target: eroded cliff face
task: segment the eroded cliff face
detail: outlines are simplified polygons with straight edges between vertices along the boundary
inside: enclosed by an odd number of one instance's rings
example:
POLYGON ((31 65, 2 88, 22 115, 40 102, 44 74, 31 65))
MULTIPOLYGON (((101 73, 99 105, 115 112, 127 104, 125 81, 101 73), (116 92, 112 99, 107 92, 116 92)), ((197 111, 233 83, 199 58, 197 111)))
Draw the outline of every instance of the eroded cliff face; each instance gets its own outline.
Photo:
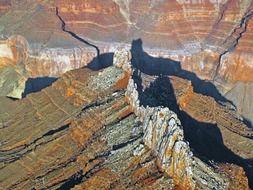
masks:
POLYGON ((28 78, 27 72, 26 72, 24 63, 26 62, 27 58, 27 44, 25 39, 21 36, 13 36, 9 38, 10 39, 0 41, 0 73, 1 77, 0 82, 0 90, 1 88, 0 95, 3 96, 7 96, 17 98, 21 98, 24 91, 26 82, 28 78))
MULTIPOLYGON (((218 181, 217 176, 213 175, 212 182, 208 181, 211 171, 208 167, 203 165, 209 176, 204 177, 201 169, 202 162, 194 157, 190 149, 189 143, 185 140, 184 135, 183 128, 176 114, 167 107, 160 106, 156 107, 143 106, 141 100, 139 93, 140 91, 144 92, 144 89, 140 90, 139 84, 135 83, 134 78, 134 71, 131 66, 131 53, 125 49, 115 52, 113 61, 114 65, 123 69, 132 76, 128 83, 127 89, 125 94, 133 111, 141 122, 143 122, 143 141, 154 153, 157 157, 158 166, 167 174, 172 177, 176 186, 183 189, 209 189, 218 187, 219 189, 228 188, 225 184, 228 183, 230 188, 234 189, 241 188, 247 189, 248 180, 238 184, 237 182, 233 183, 231 179, 226 182, 218 181)), ((194 92, 190 82, 178 77, 174 77, 169 80, 171 80, 175 95, 175 101, 173 106, 178 105, 182 111, 198 121, 194 123, 186 118, 181 111, 177 111, 184 123, 188 138, 198 153, 208 155, 221 154, 216 156, 224 159, 224 160, 233 158, 235 162, 252 157, 252 152, 249 151, 252 143, 252 139, 253 131, 244 124, 241 118, 230 105, 225 106, 218 103, 212 98, 198 94, 194 92), (220 129, 224 142, 220 142, 219 135, 206 125, 200 126, 199 122, 205 122, 218 125, 216 126, 220 129), (210 152, 201 150, 202 147, 208 146, 208 143, 213 141, 215 145, 218 142, 216 150, 221 149, 217 151, 210 150, 210 152), (202 135, 209 140, 201 141, 202 135), (203 145, 195 145, 196 141, 203 145), (197 130, 198 137, 194 135, 197 130), (221 147, 227 147, 229 150, 221 147), (219 153, 220 150, 225 153, 219 153), (233 151, 232 155, 229 151, 233 151), (237 159, 235 155, 239 156, 237 159)), ((165 102, 160 99, 156 101, 165 106, 168 101, 173 101, 161 90, 152 89, 148 92, 154 97, 165 96, 165 102)), ((225 170, 236 171, 241 169, 233 165, 222 164, 216 167, 225 172, 224 173, 228 178, 230 172, 225 170)), ((141 80, 145 83, 152 83, 157 77, 144 76, 141 80)), ((245 165, 252 165, 251 161, 243 164, 251 179, 251 166, 247 167, 245 165)), ((162 83, 156 88, 163 88, 162 83)), ((211 127, 216 128, 214 125, 211 127)), ((240 177, 240 173, 237 177, 240 177)))
MULTIPOLYGON (((190 1, 182 0, 167 1, 163 0, 156 1, 150 0, 138 1, 106 0, 102 1, 96 0, 77 1, 57 0, 37 0, 21 1, 14 0, 10 1, 1 1, 0 7, 0 35, 3 40, 13 35, 22 35, 29 43, 28 58, 25 64, 28 76, 33 78, 47 76, 57 77, 68 70, 82 67, 93 61, 97 50, 75 38, 62 30, 62 23, 56 13, 56 7, 59 14, 66 24, 65 28, 99 48, 102 60, 118 46, 131 47, 131 43, 138 38, 142 39, 144 51, 155 57, 169 58, 179 62, 182 69, 196 73, 200 78, 212 81, 223 95, 232 100, 238 109, 248 120, 252 120, 253 113, 251 108, 242 109, 253 101, 248 95, 251 91, 252 77, 252 28, 252 8, 253 4, 251 0, 238 1, 234 0, 205 0, 201 1, 195 0, 190 1), (244 94, 238 97, 238 90, 244 94)), ((105 63, 95 64, 98 69, 103 65, 107 65, 108 61, 105 63)), ((151 64, 147 59, 144 64, 151 64)))
POLYGON ((109 0, 101 2, 99 1, 76 1, 72 2, 68 1, 58 0, 54 2, 59 9, 69 28, 79 34, 85 34, 85 37, 98 41, 109 42, 117 42, 122 43, 122 41, 130 43, 133 39, 142 38, 145 47, 161 49, 154 52, 158 55, 164 53, 166 56, 175 57, 182 62, 182 66, 197 73, 204 78, 210 79, 220 76, 224 79, 229 80, 252 81, 251 76, 243 76, 236 74, 232 77, 224 74, 227 73, 233 73, 232 69, 238 65, 239 69, 236 73, 241 69, 248 72, 252 72, 251 61, 248 59, 252 51, 250 43, 251 29, 252 1, 248 0, 240 1, 213 1, 209 0, 201 1, 152 1, 148 0, 142 1, 131 1, 109 0), (240 59, 240 63, 236 59, 240 59), (96 32, 91 31, 96 29, 96 32))
MULTIPOLYGON (((126 96, 134 112, 137 116, 143 123, 144 138, 144 142, 149 148, 153 150, 154 154, 158 156, 158 163, 162 169, 164 171, 170 176, 174 179, 176 185, 179 185, 186 189, 194 189, 195 183, 192 178, 192 162, 190 149, 188 145, 184 140, 183 130, 181 124, 176 115, 176 114, 169 110, 169 108, 155 107, 144 107, 140 105, 139 95, 137 89, 137 85, 135 84, 133 79, 130 79, 128 83, 126 92, 126 96)), ((123 49, 115 52, 114 57, 114 65, 123 69, 128 73, 133 74, 133 70, 130 63, 131 59, 131 53, 128 51, 123 49)))
MULTIPOLYGON (((247 85, 246 82, 252 82, 252 42, 251 38, 252 34, 252 1, 248 0, 240 1, 213 1, 209 0, 201 1, 140 1, 105 1, 98 5, 97 1, 76 2, 69 2, 58 0, 55 5, 63 8, 62 16, 66 21, 69 28, 79 34, 85 34, 85 37, 98 41, 107 42, 125 42, 130 43, 135 39, 141 38, 146 52, 159 57, 171 58, 181 62, 182 68, 195 73, 203 79, 207 79, 213 81, 219 89, 222 94, 233 93, 237 81, 242 81, 241 91, 247 85), (97 32, 92 32, 93 28, 97 32), (89 19, 81 19, 85 17, 89 19)), ((252 111, 243 109, 244 106, 252 102, 249 98, 242 100, 233 98, 234 102, 241 114, 251 120, 252 116, 252 111)))
POLYGON ((0 140, 0 189, 7 189, 101 189, 217 189, 226 189, 230 187, 237 189, 247 189, 248 182, 243 169, 235 165, 228 164, 221 166, 211 163, 207 164, 192 154, 189 145, 185 139, 183 127, 176 114, 167 107, 145 107, 140 104, 140 95, 134 80, 134 74, 129 62, 131 55, 129 51, 120 50, 115 52, 114 65, 103 70, 95 71, 85 68, 67 72, 49 87, 39 92, 31 94, 21 100, 15 101, 2 97, 0 103, 0 140), (233 178, 240 179, 242 183, 236 183, 233 178))

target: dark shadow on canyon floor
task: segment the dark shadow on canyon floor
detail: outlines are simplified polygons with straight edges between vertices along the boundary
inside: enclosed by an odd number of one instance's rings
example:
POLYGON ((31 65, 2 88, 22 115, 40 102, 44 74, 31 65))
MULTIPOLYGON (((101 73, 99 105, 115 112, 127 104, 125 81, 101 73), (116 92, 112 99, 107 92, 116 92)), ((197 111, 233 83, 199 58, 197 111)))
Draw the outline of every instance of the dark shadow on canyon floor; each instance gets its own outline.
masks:
POLYGON ((144 52, 141 39, 140 39, 132 41, 132 46, 131 50, 132 58, 132 62, 133 66, 142 72, 149 75, 166 76, 177 76, 191 81, 194 88, 194 91, 203 95, 213 96, 212 97, 217 101, 228 102, 232 103, 221 95, 217 89, 211 82, 203 80, 197 77, 197 75, 191 72, 182 69, 180 62, 171 59, 159 58, 153 57, 144 52))
POLYGON ((28 78, 27 82, 26 80, 25 88, 24 92, 22 94, 22 98, 26 97, 28 94, 40 91, 45 88, 51 85, 53 85, 51 84, 57 80, 57 78, 53 77, 39 77, 37 78, 28 78))
POLYGON ((133 42, 131 51, 132 55, 132 63, 135 69, 133 79, 137 85, 137 89, 139 93, 140 105, 153 107, 156 106, 161 106, 168 107, 178 115, 184 129, 185 138, 189 143, 194 155, 198 156, 201 160, 209 164, 211 160, 220 163, 232 163, 243 167, 249 180, 251 188, 253 187, 253 160, 246 160, 235 154, 227 148, 224 144, 221 132, 217 125, 215 124, 200 122, 193 118, 187 113, 179 109, 179 108, 173 87, 168 76, 177 76, 191 81, 194 87, 194 91, 203 95, 213 96, 218 101, 229 101, 221 95, 213 84, 209 82, 203 81, 194 74, 187 71, 182 70, 179 62, 168 59, 158 58, 151 57, 143 51, 141 39, 133 42), (141 73, 144 73, 150 75, 157 75, 157 78, 152 81, 148 86, 143 86, 144 82, 141 73))
POLYGON ((182 124, 184 131, 185 138, 189 143, 194 155, 198 157, 209 165, 211 160, 218 163, 230 163, 238 165, 243 167, 249 180, 251 188, 253 184, 253 171, 251 167, 253 163, 252 161, 246 160, 236 155, 231 151, 224 145, 222 135, 219 128, 215 124, 200 122, 193 118, 185 112, 179 109, 175 95, 174 90, 169 78, 164 76, 160 76, 151 83, 150 86, 145 89, 143 89, 141 76, 140 78, 135 70, 134 80, 137 85, 141 105, 150 107, 161 106, 168 107, 177 114, 182 124))
POLYGON ((253 123, 249 120, 245 118, 243 118, 243 122, 249 127, 252 129, 253 129, 253 123))
POLYGON ((106 68, 110 66, 112 66, 113 63, 113 59, 114 53, 103 53, 105 54, 100 54, 99 57, 96 57, 86 66, 90 69, 95 71, 106 68))
MULTIPOLYGON (((133 67, 137 69, 141 72, 153 76, 175 76, 191 81, 194 91, 195 92, 204 95, 212 97, 218 102, 225 102, 229 103, 235 107, 234 103, 223 96, 222 96, 218 90, 212 82, 200 79, 196 74, 186 70, 182 69, 180 62, 171 59, 158 57, 158 58, 150 56, 148 53, 144 52, 141 38, 132 42, 131 52, 132 56, 132 63, 133 67)), ((249 127, 253 129, 251 122, 244 118, 244 123, 249 127)))

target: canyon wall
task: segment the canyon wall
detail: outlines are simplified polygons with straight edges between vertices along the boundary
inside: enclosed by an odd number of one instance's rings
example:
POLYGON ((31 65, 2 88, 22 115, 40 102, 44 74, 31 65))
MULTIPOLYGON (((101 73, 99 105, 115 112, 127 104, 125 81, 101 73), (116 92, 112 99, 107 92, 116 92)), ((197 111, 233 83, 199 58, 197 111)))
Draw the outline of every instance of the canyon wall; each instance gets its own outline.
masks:
POLYGON ((125 42, 130 43, 135 39, 141 38, 143 42, 144 47, 155 49, 159 57, 159 49, 168 56, 175 57, 182 62, 182 66, 188 70, 194 71, 204 78, 212 79, 218 75, 227 80, 252 81, 253 78, 248 73, 252 72, 252 63, 250 57, 252 57, 251 34, 252 36, 252 20, 251 22, 253 3, 249 0, 244 0, 239 2, 234 0, 214 1, 205 0, 203 1, 153 1, 147 0, 141 1, 133 1, 107 0, 102 2, 98 1, 84 1, 86 2, 55 0, 55 6, 59 7, 59 11, 66 22, 68 28, 75 32, 95 41, 109 42, 125 42), (241 71, 246 72, 245 75, 240 75, 241 71), (234 76, 229 75, 228 73, 234 73, 234 76), (235 67, 239 68, 235 72, 235 67))
POLYGON ((251 91, 253 70, 252 65, 252 8, 253 4, 252 0, 244 0, 240 1, 234 0, 175 0, 169 1, 161 0, 157 1, 149 0, 139 1, 105 0, 101 1, 97 0, 74 1, 62 0, 25 0, 21 1, 13 0, 11 1, 1 1, 0 7, 0 37, 5 40, 14 35, 23 36, 29 44, 28 53, 28 58, 25 65, 30 77, 52 76, 56 77, 69 70, 84 66, 93 61, 96 50, 74 38, 62 30, 62 24, 56 14, 56 6, 59 14, 66 24, 66 29, 71 31, 88 41, 97 46, 105 58, 107 53, 112 53, 117 46, 129 47, 133 46, 133 40, 142 39, 144 51, 155 57, 169 58, 180 62, 182 69, 196 73, 200 78, 212 81, 223 95, 232 101, 237 107, 239 112, 244 115, 247 119, 252 120, 253 112, 251 108, 243 109, 252 102, 248 95, 251 91), (238 90, 242 92, 242 96, 238 97, 238 90))

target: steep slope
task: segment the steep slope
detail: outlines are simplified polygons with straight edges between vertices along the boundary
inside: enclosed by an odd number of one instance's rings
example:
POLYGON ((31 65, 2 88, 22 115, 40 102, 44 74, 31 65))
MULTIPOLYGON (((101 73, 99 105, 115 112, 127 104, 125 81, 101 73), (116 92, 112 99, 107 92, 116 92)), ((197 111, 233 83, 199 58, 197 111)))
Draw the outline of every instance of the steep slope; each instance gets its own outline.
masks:
POLYGON ((252 0, 224 0, 220 1, 208 0, 175 0, 169 1, 161 0, 157 1, 149 0, 140 1, 134 0, 129 1, 115 0, 87 0, 83 1, 55 0, 37 0, 21 1, 13 0, 11 1, 1 1, 0 7, 0 35, 3 40, 15 35, 21 35, 26 39, 29 45, 27 58, 24 64, 28 77, 56 77, 69 70, 82 67, 93 61, 93 67, 97 69, 108 65, 112 60, 112 52, 119 46, 129 47, 134 39, 142 39, 145 51, 151 55, 157 57, 169 58, 180 62, 182 69, 196 73, 201 78, 213 82, 224 96, 233 101, 241 114, 251 121, 253 117, 252 109, 242 109, 251 102, 251 98, 247 95, 251 90, 242 90, 252 85, 252 24, 253 4, 252 0), (229 94, 238 95, 238 83, 245 99, 231 97, 229 94), (72 32, 93 46, 86 44, 70 35, 66 31, 72 32), (99 49, 101 59, 99 64, 98 59, 94 59, 97 53, 99 49), (62 27, 62 20, 65 24, 65 32, 62 27))
POLYGON ((217 166, 209 166, 192 154, 184 137, 182 126, 175 113, 166 108, 158 107, 138 107, 138 92, 133 85, 132 72, 129 62, 129 53, 123 50, 115 53, 114 66, 98 71, 92 71, 86 68, 67 72, 51 86, 37 93, 31 94, 19 101, 12 101, 3 97, 0 102, 1 133, 0 156, 1 161, 0 170, 0 189, 67 189, 71 188, 78 189, 159 189, 195 189, 225 189, 229 186, 237 184, 236 188, 247 189, 247 180, 242 169, 235 165, 217 166), (230 176, 242 179, 242 183, 235 183, 230 176))

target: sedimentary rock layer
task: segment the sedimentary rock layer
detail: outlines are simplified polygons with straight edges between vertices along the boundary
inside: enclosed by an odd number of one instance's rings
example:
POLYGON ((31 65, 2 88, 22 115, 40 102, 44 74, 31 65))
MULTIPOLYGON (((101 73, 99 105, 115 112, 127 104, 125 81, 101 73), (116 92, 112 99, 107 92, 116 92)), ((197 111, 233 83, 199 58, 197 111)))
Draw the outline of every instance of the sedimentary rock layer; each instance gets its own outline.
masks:
MULTIPOLYGON (((134 79, 130 79, 127 87, 126 96, 134 111, 140 120, 144 122, 144 143, 154 151, 159 160, 159 164, 164 171, 170 176, 172 176, 176 184, 180 184, 183 189, 194 189, 195 185, 193 170, 194 166, 192 160, 192 154, 189 150, 189 145, 184 141, 183 129, 180 122, 174 112, 169 110, 168 108, 160 107, 144 107, 141 96, 144 96, 138 92, 145 93, 144 89, 140 90, 140 85, 148 83, 158 78, 145 75, 141 80, 145 82, 141 84, 135 84, 134 79)), ((150 86, 149 96, 159 97, 156 101, 162 105, 172 105, 173 107, 178 103, 179 107, 188 114, 200 122, 208 122, 216 124, 221 130, 225 140, 224 145, 222 143, 218 146, 226 146, 236 154, 240 156, 240 158, 231 158, 236 162, 243 158, 252 158, 251 152, 249 152, 252 141, 252 137, 253 131, 246 126, 236 112, 227 106, 226 107, 215 102, 213 98, 212 98, 194 93, 190 82, 176 77, 169 78, 171 79, 173 85, 173 89, 166 89, 166 91, 161 90, 166 84, 161 83, 156 87, 159 89, 151 89, 152 83, 150 86), (169 98, 169 94, 165 94, 174 90, 175 100, 169 98), (240 142, 241 147, 234 143, 235 142, 240 142), (233 140, 229 139, 232 135, 233 140), (213 106, 209 107, 211 103, 213 106), (164 99, 160 97, 166 97, 164 99)), ((130 61, 131 57, 131 53, 126 50, 121 50, 114 53, 114 65, 122 68, 128 73, 136 73, 132 69, 130 61)), ((186 120, 183 124, 191 126, 184 126, 190 131, 187 133, 196 133, 194 132, 190 132, 192 126, 192 129, 200 127, 196 122, 194 128, 191 122, 186 118, 177 110, 180 115, 181 119, 186 120)), ((238 184, 233 184, 234 188, 241 185, 247 188, 247 179, 246 183, 238 184)), ((212 134, 215 135, 209 140, 217 138, 217 134, 212 134)), ((246 167, 248 173, 251 172, 251 168, 246 167)), ((236 170, 233 165, 229 165, 233 170, 236 170)), ((252 163, 244 163, 247 165, 252 165, 252 163)), ((147 102, 152 102, 152 100, 147 99, 147 102)), ((210 134, 206 136, 210 136, 213 132, 209 131, 210 134)))
MULTIPOLYGON (((121 65, 123 69, 114 66, 98 71, 93 71, 86 68, 67 72, 51 86, 39 92, 31 94, 21 100, 15 101, 2 97, 0 103, 0 117, 1 121, 0 130, 0 189, 73 189, 171 189, 180 188, 193 189, 195 183, 197 189, 225 189, 234 182, 227 174, 241 178, 248 183, 241 168, 239 173, 229 173, 226 167, 217 169, 209 166, 190 153, 189 145, 185 142, 182 127, 176 115, 167 108, 158 107, 154 108, 142 107, 143 112, 135 111, 141 108, 136 103, 136 88, 131 89, 132 81, 128 66, 124 66, 120 60, 129 60, 130 54, 124 52, 121 56, 118 51, 115 60, 117 66, 121 65)), ((239 184, 238 188, 245 187, 245 184, 239 184)), ((232 169, 238 166, 226 165, 232 169)))
MULTIPOLYGON (((196 73, 200 78, 212 81, 219 89, 222 94, 234 102, 239 112, 252 122, 252 109, 247 108, 251 101, 247 94, 251 92, 252 74, 252 0, 246 0, 239 1, 233 0, 224 0, 220 1, 208 0, 199 1, 177 0, 167 1, 163 0, 155 1, 146 0, 142 1, 102 0, 71 1, 61 0, 35 0, 23 1, 14 0, 10 1, 1 1, 0 7, 0 39, 6 39, 13 35, 21 35, 29 42, 28 57, 25 63, 29 76, 33 78, 47 76, 56 77, 68 70, 79 68, 92 61, 97 52, 62 30, 62 23, 56 13, 58 7, 58 13, 66 24, 65 28, 99 48, 103 61, 105 57, 113 57, 107 52, 113 52, 116 46, 126 46, 131 47, 133 40, 140 38, 143 42, 144 50, 153 56, 158 57, 170 58, 180 62, 181 68, 196 73), (244 94, 238 98, 238 88, 244 94), (243 109, 246 105, 247 109, 243 109)), ((94 67, 98 68, 102 66, 96 63, 94 67)), ((105 66, 108 62, 101 64, 105 66)))

